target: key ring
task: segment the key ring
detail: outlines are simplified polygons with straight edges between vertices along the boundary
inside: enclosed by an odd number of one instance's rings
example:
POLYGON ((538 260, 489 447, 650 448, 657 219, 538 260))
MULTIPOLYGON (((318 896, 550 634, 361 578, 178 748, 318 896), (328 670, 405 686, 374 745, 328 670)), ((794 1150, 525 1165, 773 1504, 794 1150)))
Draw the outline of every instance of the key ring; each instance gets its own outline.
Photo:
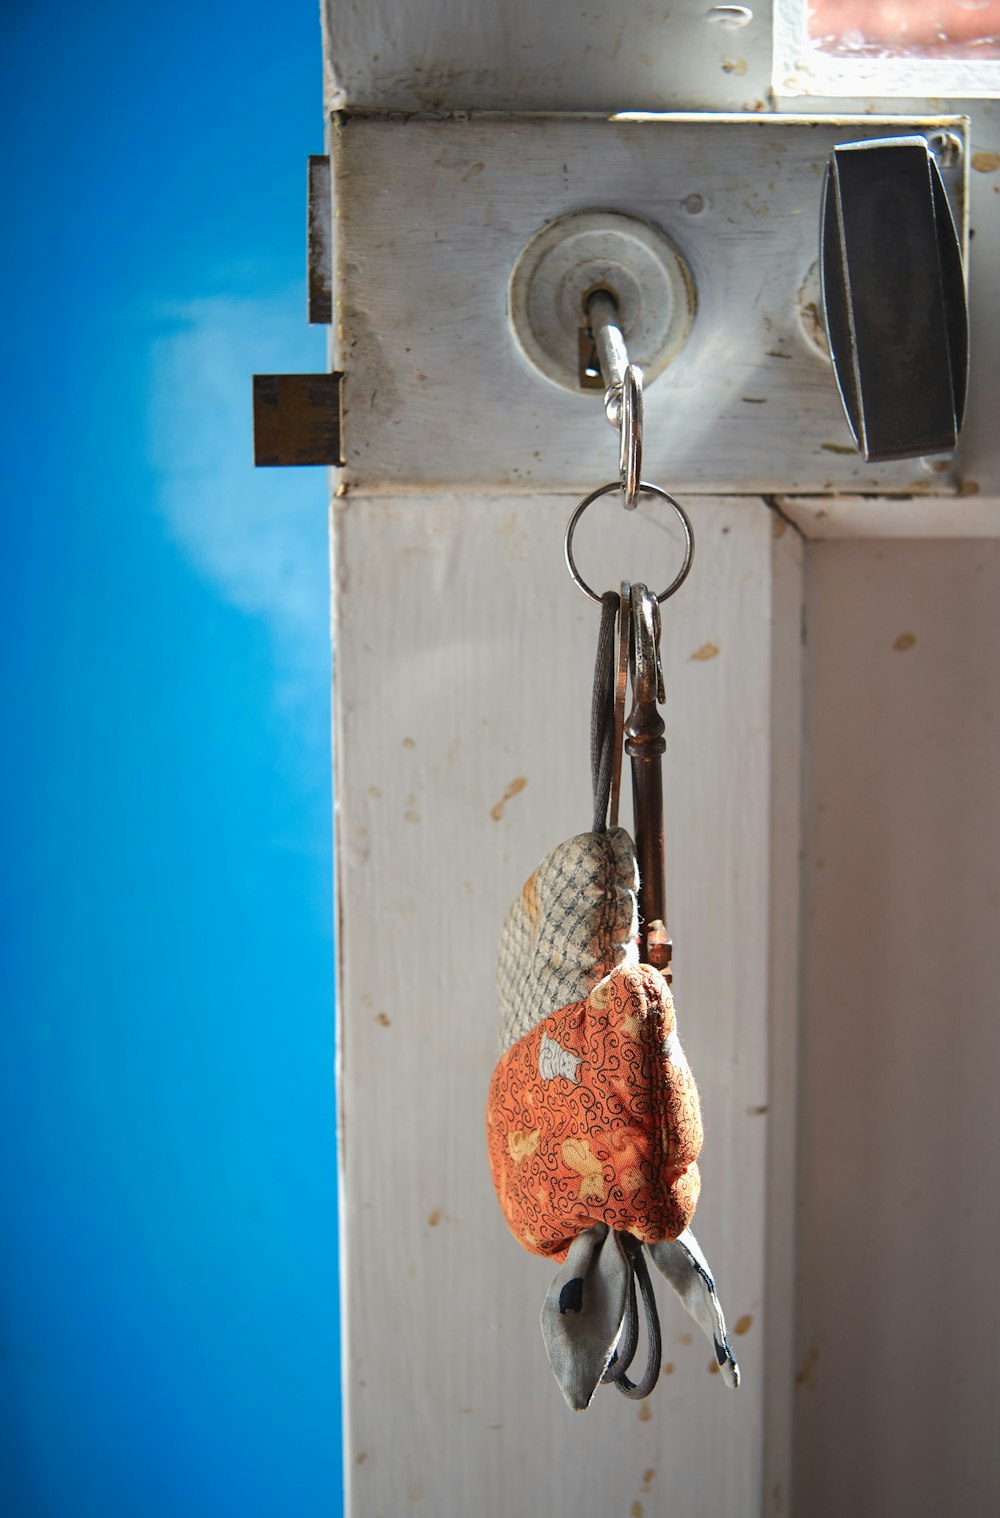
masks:
POLYGON ((625 371, 618 401, 617 414, 620 433, 619 455, 620 487, 626 509, 635 509, 643 486, 641 481, 643 402, 641 369, 630 363, 625 371))
MULTIPOLYGON (((658 486, 642 480, 639 485, 639 493, 646 492, 666 501, 673 509, 681 523, 685 537, 685 556, 681 568, 673 580, 662 593, 656 596, 657 603, 662 604, 680 588, 689 573, 694 558, 694 535, 692 525, 686 513, 674 497, 658 486)), ((588 507, 603 495, 621 491, 620 481, 614 481, 597 489, 580 502, 572 514, 566 530, 564 545, 565 559, 571 576, 580 589, 591 599, 599 603, 603 599, 585 581, 577 568, 572 550, 573 537, 578 521, 588 507)))

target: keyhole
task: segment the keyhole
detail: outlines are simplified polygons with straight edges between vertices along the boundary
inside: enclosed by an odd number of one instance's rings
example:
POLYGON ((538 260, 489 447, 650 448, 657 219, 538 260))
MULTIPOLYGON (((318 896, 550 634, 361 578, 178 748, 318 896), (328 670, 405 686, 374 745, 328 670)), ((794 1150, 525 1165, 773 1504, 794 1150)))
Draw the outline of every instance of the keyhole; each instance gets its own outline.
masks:
POLYGON ((607 294, 617 307, 621 304, 613 290, 602 284, 586 291, 582 301, 582 324, 579 332, 578 347, 578 381, 581 389, 590 390, 601 390, 605 388, 600 369, 599 359, 588 316, 588 302, 594 294, 601 292, 607 294))

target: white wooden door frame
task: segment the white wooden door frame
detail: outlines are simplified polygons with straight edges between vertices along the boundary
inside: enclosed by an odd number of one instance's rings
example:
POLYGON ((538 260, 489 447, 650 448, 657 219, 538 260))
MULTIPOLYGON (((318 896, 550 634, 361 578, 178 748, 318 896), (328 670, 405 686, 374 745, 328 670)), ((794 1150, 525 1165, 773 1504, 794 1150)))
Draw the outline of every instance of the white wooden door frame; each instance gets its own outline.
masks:
MULTIPOLYGON (((836 1190, 817 1118, 799 1113, 799 1089, 826 1114, 831 1038, 809 1020, 836 1015, 837 982, 869 967, 857 941, 833 944, 813 918, 800 926, 800 866, 818 870, 814 811, 802 836, 803 777, 837 782, 845 860, 864 845, 851 821, 864 810, 830 724, 807 720, 810 701, 843 701, 845 680, 892 707, 892 683, 921 638, 865 658, 862 638, 847 663, 837 652, 837 617, 852 618, 850 585, 836 582, 835 557, 846 539, 900 567, 889 606, 907 612, 911 539, 943 539, 947 590, 957 606, 980 539, 1000 536, 1000 431, 994 422, 1000 335, 1000 119, 996 101, 862 101, 853 110, 971 114, 972 401, 950 496, 686 496, 700 542, 694 576, 666 614, 668 875, 681 1032, 702 1089, 707 1135, 697 1230, 718 1274, 745 1377, 739 1394, 727 1394, 685 1322, 664 1305, 666 1376, 642 1411, 607 1391, 585 1416, 569 1414, 547 1369, 536 1319, 549 1269, 510 1240, 490 1191, 482 1108, 495 1054, 494 940, 505 907, 544 852, 588 823, 587 721, 595 616, 561 569, 561 532, 576 497, 489 477, 458 496, 423 463, 386 478, 365 472, 365 447, 384 444, 385 413, 350 393, 352 343, 374 354, 400 315, 390 287, 407 279, 406 219, 434 218, 413 172, 413 204, 393 203, 400 240, 378 280, 354 229, 354 301, 334 332, 333 362, 347 370, 350 472, 337 482, 332 514, 334 603, 346 1500, 351 1518, 393 1518, 409 1510, 446 1518, 525 1518, 536 1513, 731 1518, 761 1513, 824 1518, 846 1500, 858 1518, 883 1518, 912 1399, 886 1395, 886 1341, 870 1364, 886 1435, 868 1430, 862 1481, 828 1480, 838 1450, 858 1436, 850 1374, 867 1375, 858 1321, 846 1320, 837 1378, 817 1385, 818 1335, 837 1335, 838 1256, 825 1247, 851 1226, 850 1190, 836 1190), (823 644, 813 661, 803 643, 809 582, 822 586, 823 644), (806 1139, 803 1189, 795 1178, 800 1140, 806 1139)), ((754 6, 754 24, 736 33, 705 25, 705 7, 613 6, 605 2, 430 0, 406 9, 384 0, 325 0, 327 99, 330 112, 387 113, 402 132, 413 110, 460 122, 469 111, 804 110, 768 95, 770 5, 754 6)), ((612 512, 594 521, 588 549, 611 582, 671 553, 670 533, 643 507, 622 560, 623 524, 612 512)), ((1000 1479, 975 1451, 959 1483, 927 1445, 910 1496, 956 1490, 960 1518, 976 1518, 1000 1479)), ((910 699, 953 699, 957 670, 943 642, 910 699)), ((900 1312, 914 1313, 946 1253, 940 1239, 897 1293, 900 1312)), ((965 829, 970 805, 989 817, 990 783, 966 778, 944 813, 965 829)), ((898 751, 914 785, 932 786, 948 745, 898 751)), ((956 921, 987 922, 977 880, 956 881, 956 921)), ((997 1411, 973 1376, 954 1380, 978 1429, 997 1411)), ((972 1208, 962 1236, 980 1260, 995 1241, 995 1223, 972 1208)), ((849 908, 852 880, 806 897, 832 923, 849 908)), ((894 1212, 892 1241, 864 1236, 875 1268, 914 1237, 894 1212)), ((961 623, 968 641, 996 639, 981 599, 961 623)), ((969 973, 976 1019, 985 1018, 973 970, 987 976, 989 940, 978 938, 969 973)), ((888 994, 884 1016, 902 1037, 911 1008, 888 994)), ((895 1176, 890 1119, 874 1165, 895 1176)), ((608 435, 595 438, 594 485, 607 476, 608 435)), ((882 638, 881 608, 867 598, 863 626, 882 638)), ((985 1148, 997 1136, 988 1111, 973 1129, 985 1148)), ((948 1121, 965 1121, 961 1091, 951 1091, 948 1121)), ((891 1070, 875 1065, 872 1090, 892 1089, 891 1070)), ((353 190, 342 185, 338 217, 352 216, 353 190)), ((842 113, 846 102, 813 100, 809 110, 842 113)), ((948 626, 948 605, 939 603, 927 628, 948 626)), ((859 1267, 850 1278, 860 1300, 867 1281, 859 1267)))
MULTIPOLYGON (((656 1398, 639 1408, 607 1390, 586 1416, 567 1411, 546 1363, 536 1318, 550 1267, 522 1252, 507 1233, 494 1199, 485 1158, 483 1102, 496 1051, 494 940, 508 901, 551 845, 589 825, 588 721, 596 611, 572 585, 561 562, 561 537, 573 500, 556 497, 360 497, 352 493, 334 503, 344 1336, 349 1512, 375 1518, 415 1508, 448 1518, 570 1511, 595 1514, 664 1501, 676 1515, 756 1512, 764 1489, 788 1490, 791 1385, 800 704, 801 538, 762 501, 691 500, 700 556, 689 590, 666 609, 664 645, 668 698, 668 881, 682 1035, 701 1086, 708 1134, 697 1229, 722 1284, 744 1372, 744 1389, 732 1394, 711 1371, 712 1356, 677 1308, 664 1304, 666 1375, 656 1398)), ((586 550, 598 564, 663 563, 673 546, 655 514, 626 522, 616 508, 594 522, 586 550)))

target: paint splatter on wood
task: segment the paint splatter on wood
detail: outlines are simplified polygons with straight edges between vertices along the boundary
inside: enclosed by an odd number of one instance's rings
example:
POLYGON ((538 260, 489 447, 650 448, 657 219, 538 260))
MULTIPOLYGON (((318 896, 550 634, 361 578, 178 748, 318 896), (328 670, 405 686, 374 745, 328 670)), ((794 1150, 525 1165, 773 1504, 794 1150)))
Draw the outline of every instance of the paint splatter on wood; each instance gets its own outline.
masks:
POLYGON ((492 809, 490 815, 494 821, 500 821, 503 817, 505 808, 508 801, 523 791, 528 783, 526 777, 520 776, 510 782, 500 799, 492 809))
POLYGON ((812 1346, 805 1355, 796 1376, 795 1383, 797 1387, 811 1387, 814 1383, 815 1372, 819 1357, 818 1347, 812 1346))

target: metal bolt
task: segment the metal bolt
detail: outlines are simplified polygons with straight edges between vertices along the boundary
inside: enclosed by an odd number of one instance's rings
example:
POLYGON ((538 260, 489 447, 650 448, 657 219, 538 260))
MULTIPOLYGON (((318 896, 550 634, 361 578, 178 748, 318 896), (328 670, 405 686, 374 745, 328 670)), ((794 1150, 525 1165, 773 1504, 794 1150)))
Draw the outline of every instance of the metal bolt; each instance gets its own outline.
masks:
POLYGON ((938 163, 940 168, 944 169, 954 167, 961 159, 963 145, 959 136, 951 131, 943 130, 932 134, 928 139, 928 144, 938 163))

